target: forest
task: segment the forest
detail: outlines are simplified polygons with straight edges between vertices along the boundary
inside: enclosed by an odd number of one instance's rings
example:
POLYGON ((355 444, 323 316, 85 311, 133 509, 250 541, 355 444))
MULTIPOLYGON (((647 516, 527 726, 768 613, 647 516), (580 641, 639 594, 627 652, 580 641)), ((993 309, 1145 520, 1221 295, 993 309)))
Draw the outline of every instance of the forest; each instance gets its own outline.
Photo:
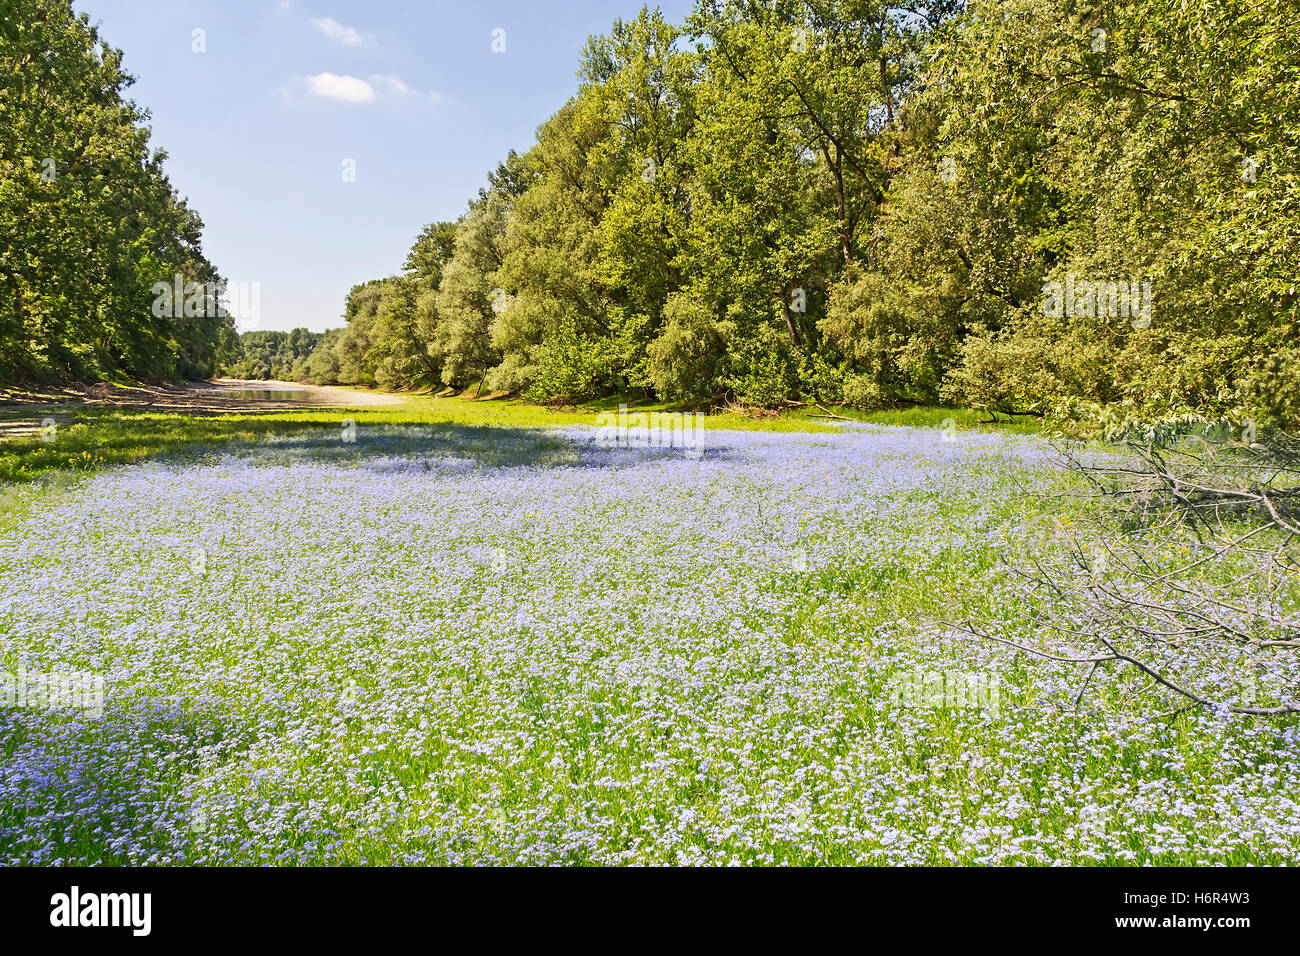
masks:
POLYGON ((148 114, 124 96, 134 79, 122 70, 122 51, 109 46, 86 14, 75 14, 67 0, 3 0, 0 21, 0 337, 0 384, 32 381, 203 378, 213 374, 220 358, 235 347, 234 325, 220 301, 221 275, 201 250, 202 220, 174 190, 163 169, 167 153, 149 146, 148 114), (156 285, 170 282, 183 275, 186 287, 205 289, 191 308, 158 309, 156 285))
POLYGON ((426 226, 397 274, 357 285, 347 298, 344 328, 330 332, 300 370, 306 380, 397 389, 485 388, 547 403, 631 392, 690 406, 776 406, 813 400, 865 408, 943 402, 1014 414, 1120 422, 1191 414, 1235 421, 1294 423, 1300 410, 1296 283, 1300 214, 1300 55, 1295 3, 1021 0, 899 8, 865 0, 702 1, 683 25, 648 9, 588 41, 574 97, 540 127, 533 148, 506 156, 459 220, 426 226))
POLYGON ((222 366, 222 373, 235 379, 269 380, 303 380, 306 376, 305 362, 320 345, 326 333, 314 333, 303 327, 288 332, 269 330, 253 330, 240 334, 235 351, 226 357, 222 366))

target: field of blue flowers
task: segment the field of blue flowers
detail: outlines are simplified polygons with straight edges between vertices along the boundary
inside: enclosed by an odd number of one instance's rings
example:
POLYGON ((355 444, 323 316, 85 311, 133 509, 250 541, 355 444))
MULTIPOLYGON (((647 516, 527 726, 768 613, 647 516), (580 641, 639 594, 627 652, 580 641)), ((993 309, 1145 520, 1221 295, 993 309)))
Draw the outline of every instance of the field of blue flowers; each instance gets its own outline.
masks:
POLYGON ((711 430, 699 458, 671 448, 607 448, 591 429, 373 425, 342 441, 337 433, 283 437, 10 489, 0 516, 0 670, 102 674, 103 710, 0 708, 0 862, 16 864, 599 864, 1292 863, 1300 859, 1300 770, 1295 723, 1196 710, 1166 719, 1104 695, 1081 713, 1078 669, 952 633, 948 623, 971 616, 1018 634, 1020 603, 1000 557, 1053 560, 1065 514, 1045 496, 1060 484, 1049 447, 1030 436, 847 424, 839 434, 711 430))

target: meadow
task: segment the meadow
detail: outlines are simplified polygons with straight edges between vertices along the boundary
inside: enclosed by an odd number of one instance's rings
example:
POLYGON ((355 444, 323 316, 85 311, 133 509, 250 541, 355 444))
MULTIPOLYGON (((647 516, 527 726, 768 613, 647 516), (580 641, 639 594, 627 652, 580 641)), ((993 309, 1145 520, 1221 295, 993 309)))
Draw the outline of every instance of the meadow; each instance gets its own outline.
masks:
POLYGON ((1081 670, 953 631, 962 619, 1029 641, 1036 636, 1007 562, 1065 563, 1067 542, 1092 534, 1087 504, 1059 496, 1065 484, 1051 447, 1026 429, 979 430, 971 413, 917 409, 891 421, 710 418, 702 458, 675 449, 610 447, 597 441, 593 408, 558 412, 508 404, 418 399, 397 410, 307 411, 186 421, 137 413, 89 415, 68 438, 118 457, 78 471, 42 461, 35 443, 8 443, 9 482, 0 507, 0 670, 102 674, 102 712, 0 708, 0 859, 11 864, 1283 864, 1300 856, 1296 722, 1194 708, 1160 714, 1103 676, 1081 694, 1081 670))
MULTIPOLYGON (((361 425, 435 425, 444 424, 531 427, 595 424, 601 412, 616 412, 620 399, 609 399, 584 405, 553 408, 522 402, 472 399, 466 395, 435 398, 426 394, 408 394, 399 405, 348 409, 311 407, 215 413, 157 411, 144 407, 80 406, 49 411, 40 406, 20 405, 0 410, 0 428, 25 426, 26 435, 0 442, 0 483, 21 483, 50 472, 95 469, 103 465, 141 461, 160 454, 184 454, 234 441, 256 441, 276 436, 318 434, 350 420, 361 425), (45 441, 37 431, 39 421, 53 420, 57 441, 45 441)), ((829 432, 835 427, 814 408, 803 408, 762 420, 735 413, 709 414, 703 424, 708 429, 829 432)), ((874 423, 942 427, 972 427, 981 421, 979 413, 963 408, 914 407, 866 414, 844 409, 837 414, 874 423)), ((630 402, 632 410, 650 412, 669 409, 668 403, 630 402)), ((1004 430, 1033 432, 1034 424, 1002 424, 1004 430)))

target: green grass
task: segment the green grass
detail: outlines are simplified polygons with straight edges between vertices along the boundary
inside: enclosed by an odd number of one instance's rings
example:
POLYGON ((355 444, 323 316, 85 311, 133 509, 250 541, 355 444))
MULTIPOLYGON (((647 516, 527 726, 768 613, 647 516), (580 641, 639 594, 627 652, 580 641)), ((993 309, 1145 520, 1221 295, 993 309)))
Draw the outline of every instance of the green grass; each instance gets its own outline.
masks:
POLYGON ((1040 434, 1044 430, 1041 421, 1034 418, 1020 418, 1013 421, 1001 416, 995 424, 987 411, 982 410, 940 406, 909 406, 894 410, 881 410, 864 413, 836 409, 841 414, 871 424, 919 427, 995 430, 1020 434, 1040 434))
MULTIPOLYGON (((0 441, 0 482, 19 483, 53 471, 94 471, 105 465, 128 463, 236 442, 256 441, 276 436, 305 434, 339 428, 344 419, 352 419, 358 426, 451 424, 530 428, 597 424, 600 413, 616 411, 621 400, 633 411, 664 411, 674 409, 669 404, 610 398, 580 406, 555 409, 513 400, 482 400, 407 394, 400 405, 263 411, 240 413, 178 412, 88 406, 53 412, 34 405, 0 412, 0 422, 36 421, 48 416, 57 422, 54 442, 35 437, 0 441)), ((979 425, 984 413, 966 409, 938 407, 911 407, 863 414, 837 409, 845 417, 873 424, 962 429, 977 428, 1036 434, 1039 423, 979 425)), ((708 414, 703 421, 706 429, 831 432, 837 429, 814 408, 789 409, 776 418, 755 418, 732 413, 708 414)))

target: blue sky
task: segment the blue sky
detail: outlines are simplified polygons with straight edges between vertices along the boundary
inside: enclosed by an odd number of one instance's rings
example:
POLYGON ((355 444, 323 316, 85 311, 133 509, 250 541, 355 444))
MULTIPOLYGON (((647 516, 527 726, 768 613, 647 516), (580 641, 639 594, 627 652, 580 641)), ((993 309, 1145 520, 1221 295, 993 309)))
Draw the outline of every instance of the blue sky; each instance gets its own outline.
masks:
MULTIPOLYGON (((339 327, 344 297, 354 283, 399 271, 412 240, 429 221, 456 218, 509 149, 527 149, 538 126, 576 91, 578 57, 588 35, 605 32, 615 17, 634 18, 643 0, 504 0, 329 2, 325 0, 76 0, 75 8, 99 22, 106 41, 124 51, 125 68, 138 79, 128 95, 151 112, 152 144, 167 150, 170 180, 205 220, 204 251, 231 283, 261 283, 259 329, 339 327), (355 161, 355 182, 344 182, 344 160, 355 161), (493 52, 494 30, 504 30, 504 52, 493 52)), ((662 0, 657 4, 674 23, 685 19, 692 0, 662 0)))

